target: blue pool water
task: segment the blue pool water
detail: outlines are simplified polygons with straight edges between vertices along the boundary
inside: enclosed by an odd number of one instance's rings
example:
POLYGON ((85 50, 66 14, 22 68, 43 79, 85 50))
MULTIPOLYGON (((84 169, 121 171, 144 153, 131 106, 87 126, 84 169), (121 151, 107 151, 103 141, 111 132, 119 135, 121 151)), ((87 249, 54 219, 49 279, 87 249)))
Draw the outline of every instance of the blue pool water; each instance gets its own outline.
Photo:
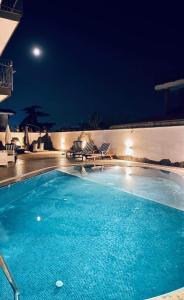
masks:
MULTIPOLYGON (((183 211, 127 193, 113 185, 106 184, 100 181, 98 171, 93 179, 98 178, 97 182, 78 177, 58 171, 53 171, 18 183, 5 188, 0 189, 0 248, 12 272, 21 293, 21 299, 30 300, 43 300, 59 299, 76 300, 87 299, 91 300, 102 299, 140 300, 159 295, 184 286, 184 215, 183 211), (59 289, 55 286, 56 280, 62 280, 64 285, 59 289)), ((12 292, 1 272, 0 274, 0 297, 4 300, 12 299, 12 292)))

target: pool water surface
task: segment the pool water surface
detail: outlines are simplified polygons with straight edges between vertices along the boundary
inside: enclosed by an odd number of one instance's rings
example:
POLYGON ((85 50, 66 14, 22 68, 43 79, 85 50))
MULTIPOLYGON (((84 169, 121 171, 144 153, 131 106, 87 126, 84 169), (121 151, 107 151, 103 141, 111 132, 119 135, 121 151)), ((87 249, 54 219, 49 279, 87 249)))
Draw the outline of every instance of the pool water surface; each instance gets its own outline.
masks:
MULTIPOLYGON (((117 169, 107 168, 107 172, 87 170, 87 176, 78 177, 70 174, 59 171, 52 171, 0 189, 0 249, 13 275, 21 294, 21 299, 37 300, 64 299, 70 300, 85 299, 103 299, 142 300, 180 288, 184 286, 184 214, 182 210, 163 204, 146 199, 145 195, 135 195, 120 188, 118 176, 122 176, 117 169), (56 280, 61 280, 63 284, 62 288, 56 288, 56 280), (88 173, 93 177, 88 178, 88 173)), ((0 276, 0 291, 1 299, 12 299, 12 292, 1 271, 0 276)), ((174 182, 175 192, 179 194, 180 187, 174 182)), ((175 198, 172 202, 178 202, 175 198)))

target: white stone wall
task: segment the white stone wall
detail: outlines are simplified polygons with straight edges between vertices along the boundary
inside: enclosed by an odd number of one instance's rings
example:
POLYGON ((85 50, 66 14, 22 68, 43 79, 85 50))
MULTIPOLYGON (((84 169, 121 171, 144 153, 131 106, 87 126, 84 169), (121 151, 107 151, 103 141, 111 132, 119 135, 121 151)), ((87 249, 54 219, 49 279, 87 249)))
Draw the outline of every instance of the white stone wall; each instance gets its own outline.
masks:
MULTIPOLYGON (((158 161, 162 159, 169 159, 173 162, 179 162, 184 161, 184 126, 175 126, 171 127, 159 127, 151 128, 129 129, 100 130, 96 131, 91 131, 87 132, 93 140, 97 146, 100 146, 102 142, 107 142, 111 143, 111 149, 113 153, 119 156, 123 156, 128 155, 133 156, 139 158, 147 158, 153 160, 158 161)), ((56 132, 50 133, 54 148, 58 150, 66 150, 72 146, 74 139, 75 141, 82 132, 56 132)), ((29 133, 30 142, 38 139, 40 133, 29 133)), ((15 132, 17 133, 12 133, 12 137, 19 137, 20 141, 23 142, 24 133, 19 133, 15 132)), ((4 141, 5 133, 0 133, 0 140, 4 141)), ((86 134, 86 141, 88 138, 86 134)), ((85 138, 83 136, 83 141, 85 138)))
MULTIPOLYGON (((151 128, 129 129, 103 130, 86 132, 90 134, 96 145, 99 146, 104 142, 111 142, 111 149, 113 153, 119 156, 130 155, 139 158, 146 158, 158 161, 162 159, 169 159, 173 162, 179 162, 184 161, 184 126, 175 126, 171 127, 159 127, 151 128)), ((63 149, 64 150, 69 149, 72 145, 73 141, 77 139, 81 132, 65 132, 61 133, 51 133, 51 137, 54 147, 59 150, 63 149)))
MULTIPOLYGON (((24 133, 22 132, 12 132, 11 135, 12 139, 14 137, 18 137, 21 143, 23 144, 24 142, 24 133)), ((39 133, 29 133, 29 140, 31 144, 33 140, 37 140, 40 135, 39 133)), ((3 143, 4 145, 5 141, 5 134, 4 132, 0 132, 0 141, 4 142, 3 143)))

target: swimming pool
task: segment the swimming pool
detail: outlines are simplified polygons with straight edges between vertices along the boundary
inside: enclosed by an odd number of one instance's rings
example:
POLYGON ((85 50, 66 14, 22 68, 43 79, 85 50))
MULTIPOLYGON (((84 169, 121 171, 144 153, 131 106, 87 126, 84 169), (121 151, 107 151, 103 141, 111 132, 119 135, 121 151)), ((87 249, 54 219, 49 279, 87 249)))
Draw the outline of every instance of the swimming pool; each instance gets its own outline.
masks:
MULTIPOLYGON (((184 214, 182 210, 160 204, 158 200, 150 201, 153 195, 147 199, 125 191, 125 185, 120 185, 124 179, 121 168, 111 167, 95 169, 88 167, 81 169, 77 167, 65 169, 68 173, 55 170, 15 184, 0 189, 0 248, 10 268, 21 293, 21 298, 26 300, 51 299, 109 299, 138 300, 149 298, 184 286, 184 214), (60 289, 55 286, 56 280, 61 280, 65 284, 60 289)), ((5 299, 12 299, 12 292, 2 274, 0 274, 0 291, 5 299)), ((163 174, 162 183, 166 180, 168 186, 168 179, 177 195, 182 187, 179 182, 164 177, 171 174, 163 174)), ((156 177, 147 174, 147 178, 154 183, 156 177)), ((140 173, 145 171, 139 169, 140 173)), ((177 202, 175 198, 173 202, 177 202)))

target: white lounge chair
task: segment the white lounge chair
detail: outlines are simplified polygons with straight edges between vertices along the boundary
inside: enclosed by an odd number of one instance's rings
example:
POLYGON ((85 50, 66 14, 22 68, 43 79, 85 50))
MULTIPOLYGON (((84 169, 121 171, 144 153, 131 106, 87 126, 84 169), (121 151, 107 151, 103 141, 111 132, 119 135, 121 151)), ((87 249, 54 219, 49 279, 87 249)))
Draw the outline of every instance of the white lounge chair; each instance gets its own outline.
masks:
POLYGON ((44 143, 40 143, 40 146, 38 143, 34 143, 33 146, 33 152, 43 152, 44 150, 44 143))
POLYGON ((12 162, 15 163, 16 159, 16 155, 15 151, 16 145, 12 144, 6 144, 5 146, 8 157, 8 162, 12 162))
POLYGON ((38 145, 39 144, 35 143, 33 145, 33 152, 37 152, 38 150, 38 145))
POLYGON ((40 146, 39 151, 44 151, 44 143, 40 143, 40 146))
POLYGON ((0 151, 0 166, 8 166, 8 155, 6 151, 0 151))

